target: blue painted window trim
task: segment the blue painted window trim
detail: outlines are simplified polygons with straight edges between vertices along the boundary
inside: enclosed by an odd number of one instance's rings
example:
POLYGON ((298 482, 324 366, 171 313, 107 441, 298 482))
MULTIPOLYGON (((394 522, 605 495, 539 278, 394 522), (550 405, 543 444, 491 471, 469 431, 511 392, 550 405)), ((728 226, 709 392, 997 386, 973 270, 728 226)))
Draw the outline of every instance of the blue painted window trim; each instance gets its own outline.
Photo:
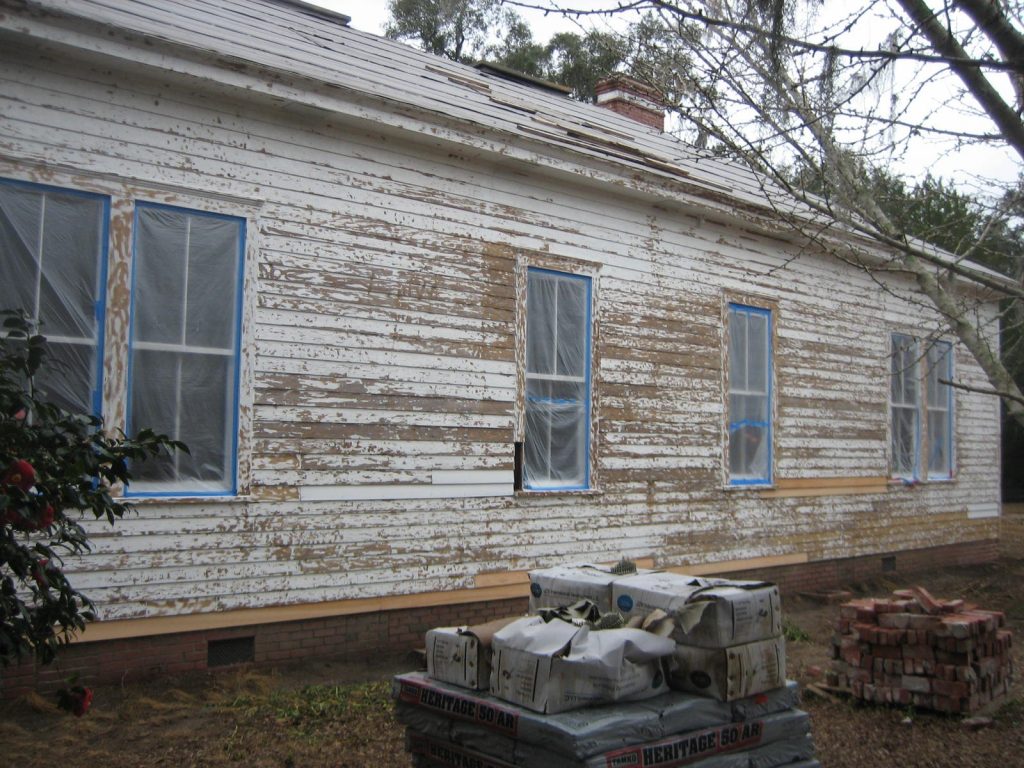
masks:
MULTIPOLYGON (((737 314, 759 315, 767 319, 767 346, 766 353, 767 375, 767 406, 768 418, 767 422, 750 422, 757 425, 766 426, 768 451, 766 476, 757 478, 733 478, 729 466, 728 450, 725 456, 726 466, 729 476, 728 484, 734 487, 771 485, 773 478, 774 438, 773 409, 774 393, 773 327, 773 310, 738 303, 730 302, 728 306, 730 322, 737 314)), ((736 422, 728 421, 727 425, 730 438, 734 427, 743 425, 747 420, 736 422)))
POLYGON ((98 273, 98 282, 94 312, 97 325, 96 344, 95 378, 96 386, 91 393, 92 415, 102 417, 104 377, 106 296, 109 254, 109 234, 111 201, 108 195, 72 189, 58 186, 5 178, 0 178, 0 184, 70 196, 80 197, 100 201, 102 208, 100 263, 98 273))
POLYGON ((133 356, 132 352, 135 329, 134 319, 137 274, 135 270, 139 211, 145 209, 166 210, 227 221, 235 224, 239 227, 238 250, 238 272, 236 288, 236 300, 234 354, 234 379, 233 383, 234 409, 229 427, 232 434, 230 464, 232 469, 231 482, 228 489, 221 491, 191 491, 184 489, 169 491, 144 491, 134 492, 126 487, 124 494, 134 498, 224 497, 237 496, 238 482, 238 431, 241 382, 241 345, 243 306, 243 291, 245 270, 246 220, 241 217, 170 205, 137 201, 133 215, 131 300, 129 313, 128 368, 126 387, 126 411, 130 418, 131 409, 133 356))
MULTIPOLYGON (((593 324, 592 318, 593 306, 592 292, 593 288, 593 277, 539 267, 528 267, 527 272, 542 273, 585 282, 586 288, 586 316, 585 320, 586 334, 585 394, 584 413, 586 431, 583 484, 577 486, 555 485, 548 486, 531 484, 526 467, 523 468, 523 489, 530 492, 557 491, 585 491, 591 489, 591 447, 593 436, 591 421, 592 395, 592 369, 593 361, 592 346, 593 324)), ((529 322, 527 317, 527 330, 529 322)))

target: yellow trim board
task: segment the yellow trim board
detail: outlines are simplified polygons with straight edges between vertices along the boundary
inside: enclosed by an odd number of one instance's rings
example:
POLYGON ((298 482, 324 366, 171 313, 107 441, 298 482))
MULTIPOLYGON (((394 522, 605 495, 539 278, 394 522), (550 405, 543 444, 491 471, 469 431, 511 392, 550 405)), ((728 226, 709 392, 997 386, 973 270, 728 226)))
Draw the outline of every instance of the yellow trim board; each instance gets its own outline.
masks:
POLYGON ((664 569, 671 572, 697 576, 704 575, 714 575, 732 572, 801 564, 809 562, 809 557, 805 552, 790 555, 770 556, 756 558, 679 566, 664 569))
POLYGON ((524 598, 528 596, 528 583, 504 586, 371 598, 361 598, 312 604, 243 609, 219 612, 148 618, 102 621, 88 624, 85 632, 74 638, 73 642, 95 642, 158 635, 233 628, 252 625, 285 622, 386 611, 470 603, 504 599, 524 598))
POLYGON ((758 495, 762 498, 789 498, 849 495, 861 495, 887 493, 891 483, 887 477, 833 477, 811 478, 780 478, 776 480, 774 489, 760 491, 758 495))
MULTIPOLYGON (((243 609, 185 615, 102 621, 88 624, 85 632, 74 638, 73 642, 84 643, 191 632, 234 628, 247 626, 397 610, 453 605, 528 597, 529 580, 526 570, 478 574, 476 578, 477 588, 369 598, 360 598, 312 604, 243 609)), ((718 574, 808 562, 808 555, 797 554, 674 567, 665 570, 692 575, 718 574)), ((639 568, 655 568, 654 558, 641 558, 634 560, 639 568)))
MULTIPOLYGON (((477 574, 474 578, 474 585, 478 588, 484 588, 517 584, 529 584, 528 571, 497 571, 477 574)), ((653 569, 655 566, 653 557, 633 559, 633 561, 638 568, 653 569)), ((596 563, 600 565, 609 567, 614 565, 619 561, 596 563)))

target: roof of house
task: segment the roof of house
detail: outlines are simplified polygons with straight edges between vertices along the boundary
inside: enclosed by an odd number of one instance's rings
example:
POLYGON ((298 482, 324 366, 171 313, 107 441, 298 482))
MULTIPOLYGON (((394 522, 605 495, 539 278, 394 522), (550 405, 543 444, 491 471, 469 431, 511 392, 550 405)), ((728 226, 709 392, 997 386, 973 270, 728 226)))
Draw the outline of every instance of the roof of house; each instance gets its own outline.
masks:
MULTIPOLYGON (((347 17, 295 0, 125 0, 0 0, 0 4, 22 6, 30 17, 13 20, 0 13, 0 29, 72 45, 81 43, 79 30, 93 25, 160 42, 200 57, 214 56, 216 65, 227 74, 254 68, 320 84, 339 93, 389 105, 394 112, 425 115, 467 131, 545 147, 547 151, 610 163, 624 172, 667 181, 717 211, 743 209, 766 222, 776 221, 778 208, 821 222, 824 218, 742 163, 686 144, 675 137, 595 105, 572 100, 558 91, 511 78, 499 69, 469 67, 348 26, 347 17)), ((288 98, 287 88, 278 88, 279 96, 288 98)), ((107 39, 108 53, 116 46, 107 39)))

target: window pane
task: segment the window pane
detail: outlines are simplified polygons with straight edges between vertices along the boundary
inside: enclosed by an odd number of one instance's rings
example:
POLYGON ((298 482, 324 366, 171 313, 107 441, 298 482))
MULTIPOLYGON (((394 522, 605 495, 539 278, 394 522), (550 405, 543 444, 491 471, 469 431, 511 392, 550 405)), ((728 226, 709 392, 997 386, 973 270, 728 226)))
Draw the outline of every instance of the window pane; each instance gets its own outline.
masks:
POLYGON ((729 324, 730 332, 730 358, 729 381, 731 390, 746 390, 747 386, 747 314, 733 310, 730 314, 729 324))
POLYGON ((767 320, 763 315, 756 314, 748 316, 748 352, 747 375, 747 387, 750 391, 767 392, 768 388, 767 363, 768 346, 767 320))
POLYGON ((43 195, 24 188, 0 184, 0 251, 4 255, 0 260, 0 306, 6 309, 23 309, 32 317, 36 317, 36 304, 38 273, 38 258, 42 216, 43 195))
POLYGON ((46 202, 46 216, 42 242, 42 278, 40 288, 40 317, 45 335, 93 339, 96 334, 96 303, 99 287, 100 264, 98 256, 102 251, 103 211, 100 202, 85 197, 48 194, 46 202))
POLYGON ((949 415, 946 411, 929 412, 928 430, 929 442, 929 476, 942 477, 949 477, 951 470, 951 464, 949 452, 950 443, 949 436, 949 415))
POLYGON ((910 478, 914 476, 916 462, 917 426, 917 412, 916 408, 895 407, 892 411, 892 448, 894 472, 894 476, 910 478))
POLYGON ((49 340, 47 346, 47 355, 35 379, 37 389, 43 399, 73 413, 93 414, 97 409, 93 397, 98 388, 95 346, 90 344, 62 343, 49 340))
POLYGON ((561 279, 558 282, 557 305, 557 352, 556 371, 558 375, 586 377, 586 368, 587 324, 586 287, 582 281, 561 279))
POLYGON ((240 231, 237 223, 209 217, 193 216, 191 220, 188 265, 186 331, 185 343, 192 346, 230 348, 234 346, 234 320, 235 304, 233 297, 237 288, 237 281, 240 231))
POLYGON ((133 339, 138 342, 184 343, 185 284, 189 230, 189 217, 179 212, 159 208, 139 207, 137 211, 134 263, 135 276, 132 311, 133 339))
POLYGON ((134 284, 129 431, 149 427, 187 443, 191 453, 143 463, 137 470, 141 482, 132 483, 131 492, 226 493, 234 489, 234 456, 238 323, 237 289, 240 276, 241 220, 139 205, 134 284))
POLYGON ((528 274, 527 299, 527 335, 526 356, 527 372, 550 375, 555 373, 556 346, 556 324, 555 311, 557 292, 557 283, 552 276, 531 270, 528 274))

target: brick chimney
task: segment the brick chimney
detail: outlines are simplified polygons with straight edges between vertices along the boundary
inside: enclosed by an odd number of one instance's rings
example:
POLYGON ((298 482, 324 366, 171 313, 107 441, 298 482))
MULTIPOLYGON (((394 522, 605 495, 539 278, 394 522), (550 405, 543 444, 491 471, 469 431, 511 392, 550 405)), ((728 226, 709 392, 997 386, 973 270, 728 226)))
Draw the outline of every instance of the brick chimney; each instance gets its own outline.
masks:
POLYGON ((614 73, 596 84, 596 104, 660 131, 664 131, 665 110, 664 97, 658 90, 630 76, 620 73, 614 73))

